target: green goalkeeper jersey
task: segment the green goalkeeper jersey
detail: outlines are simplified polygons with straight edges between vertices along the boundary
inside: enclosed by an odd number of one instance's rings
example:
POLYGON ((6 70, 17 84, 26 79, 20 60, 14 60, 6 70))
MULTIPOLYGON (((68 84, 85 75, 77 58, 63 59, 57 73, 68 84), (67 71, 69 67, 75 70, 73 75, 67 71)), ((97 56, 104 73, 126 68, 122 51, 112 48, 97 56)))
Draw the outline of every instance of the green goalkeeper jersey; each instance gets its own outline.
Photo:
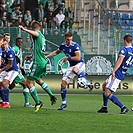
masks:
POLYGON ((41 31, 36 30, 35 32, 36 32, 40 35, 38 37, 32 36, 34 44, 33 42, 33 61, 35 64, 44 65, 45 64, 46 66, 46 62, 47 62, 45 57, 45 53, 44 55, 46 48, 45 38, 41 32, 41 31))

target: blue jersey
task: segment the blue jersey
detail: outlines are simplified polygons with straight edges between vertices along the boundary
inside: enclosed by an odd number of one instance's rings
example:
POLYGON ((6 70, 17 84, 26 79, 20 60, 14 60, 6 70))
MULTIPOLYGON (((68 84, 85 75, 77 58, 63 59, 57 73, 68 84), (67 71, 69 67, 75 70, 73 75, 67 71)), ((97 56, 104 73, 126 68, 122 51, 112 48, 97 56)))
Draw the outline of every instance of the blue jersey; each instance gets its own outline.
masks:
MULTIPOLYGON (((64 52, 66 56, 71 56, 72 57, 76 55, 75 53, 78 52, 80 52, 80 47, 78 43, 74 42, 71 43, 69 47, 68 45, 67 47, 66 42, 64 42, 60 45, 59 50, 60 50, 64 52)), ((70 66, 74 66, 78 63, 80 62, 84 62, 82 58, 82 56, 79 61, 71 60, 69 62, 70 66)))
POLYGON ((0 47, 0 56, 2 56, 2 49, 0 47))
POLYGON ((133 47, 131 46, 122 46, 119 53, 119 56, 124 56, 124 59, 121 65, 115 73, 115 77, 120 80, 124 80, 126 72, 130 67, 133 63, 133 47))
POLYGON ((18 67, 16 61, 15 53, 14 52, 10 46, 8 46, 6 50, 2 51, 2 63, 3 61, 2 67, 5 67, 8 63, 9 60, 13 60, 12 67, 10 69, 6 70, 7 72, 12 70, 17 71, 18 71, 18 67))

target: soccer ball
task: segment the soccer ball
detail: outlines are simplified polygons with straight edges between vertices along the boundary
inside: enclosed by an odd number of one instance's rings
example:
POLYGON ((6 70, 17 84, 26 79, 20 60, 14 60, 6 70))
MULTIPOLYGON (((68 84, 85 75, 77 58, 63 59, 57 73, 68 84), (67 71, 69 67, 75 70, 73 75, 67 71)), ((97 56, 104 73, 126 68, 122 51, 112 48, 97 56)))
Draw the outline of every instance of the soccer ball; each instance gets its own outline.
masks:
POLYGON ((87 80, 86 79, 82 77, 83 78, 78 78, 77 82, 79 87, 84 88, 86 88, 87 84, 87 80))

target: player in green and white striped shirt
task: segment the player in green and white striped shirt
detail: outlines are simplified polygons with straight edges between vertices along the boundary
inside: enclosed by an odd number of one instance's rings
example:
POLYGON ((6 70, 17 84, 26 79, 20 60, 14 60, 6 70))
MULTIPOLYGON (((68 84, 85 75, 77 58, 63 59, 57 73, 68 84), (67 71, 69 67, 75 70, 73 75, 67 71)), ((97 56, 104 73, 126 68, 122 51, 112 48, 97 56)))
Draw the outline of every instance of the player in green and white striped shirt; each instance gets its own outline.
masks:
POLYGON ((16 59, 18 66, 19 70, 18 71, 18 75, 15 79, 13 83, 11 84, 9 88, 12 89, 15 87, 15 83, 18 84, 18 83, 22 85, 23 87, 23 92, 25 103, 24 102, 24 107, 35 107, 29 103, 29 99, 30 93, 29 95, 29 90, 26 84, 26 80, 24 76, 26 75, 22 74, 21 69, 22 71, 21 64, 21 55, 22 57, 20 50, 22 46, 23 41, 21 37, 17 37, 19 38, 16 38, 16 45, 12 47, 12 48, 15 53, 16 59))

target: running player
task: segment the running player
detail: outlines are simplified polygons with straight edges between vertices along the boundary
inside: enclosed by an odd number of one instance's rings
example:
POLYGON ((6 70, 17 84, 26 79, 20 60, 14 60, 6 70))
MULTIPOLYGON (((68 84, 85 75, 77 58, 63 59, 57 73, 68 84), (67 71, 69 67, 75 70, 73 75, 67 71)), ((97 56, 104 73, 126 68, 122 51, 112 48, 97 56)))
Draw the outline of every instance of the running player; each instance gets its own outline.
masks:
POLYGON ((115 64, 114 68, 112 72, 112 75, 110 76, 109 77, 105 82, 104 84, 103 82, 103 105, 101 109, 97 111, 99 112, 97 113, 106 113, 108 112, 107 108, 108 104, 108 99, 109 99, 115 104, 119 107, 121 108, 121 114, 126 114, 124 113, 128 112, 128 108, 126 107, 125 106, 113 93, 114 92, 116 92, 118 86, 121 81, 124 80, 126 72, 128 69, 133 63, 133 53, 132 40, 132 36, 128 34, 129 35, 125 35, 123 39, 124 45, 125 46, 122 46, 119 52, 118 58, 115 64))

